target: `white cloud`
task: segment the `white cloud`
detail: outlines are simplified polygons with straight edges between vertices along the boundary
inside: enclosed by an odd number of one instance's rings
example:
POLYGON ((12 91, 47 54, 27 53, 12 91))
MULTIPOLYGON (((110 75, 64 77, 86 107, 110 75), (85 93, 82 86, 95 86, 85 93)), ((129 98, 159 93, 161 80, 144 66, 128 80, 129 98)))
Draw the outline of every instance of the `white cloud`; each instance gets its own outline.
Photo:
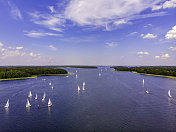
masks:
POLYGON ((175 8, 176 6, 176 0, 170 0, 166 1, 162 4, 158 5, 154 5, 152 9, 152 10, 156 10, 170 8, 175 8))
POLYGON ((150 14, 138 15, 139 13, 147 9, 152 7, 159 2, 161 2, 161 0, 114 0, 109 0, 111 1, 105 0, 83 0, 85 1, 79 0, 71 0, 71 1, 68 5, 65 10, 65 17, 70 20, 71 20, 76 23, 83 26, 84 25, 103 26, 107 26, 107 24, 111 24, 115 25, 124 24, 128 23, 128 21, 139 18, 140 16, 145 17, 151 17, 150 14))
POLYGON ((161 57, 159 56, 155 56, 155 59, 159 59, 161 57))
POLYGON ((43 14, 39 12, 34 12, 30 13, 27 13, 32 17, 31 21, 35 24, 42 25, 51 30, 62 32, 64 30, 61 28, 60 27, 64 26, 65 21, 66 21, 63 15, 61 14, 56 13, 52 12, 55 14, 50 15, 52 14, 43 14))
POLYGON ((166 35, 165 34, 165 39, 176 39, 176 24, 173 28, 172 26, 172 29, 168 31, 166 35))
POLYGON ((52 14, 53 13, 55 12, 54 7, 55 6, 48 6, 48 7, 52 14))
POLYGON ((15 6, 12 2, 8 1, 8 5, 10 6, 11 10, 11 14, 14 19, 18 19, 22 20, 23 18, 21 13, 19 9, 17 9, 19 8, 15 6))
POLYGON ((113 47, 117 46, 117 43, 115 42, 107 42, 106 45, 110 46, 108 47, 113 47))
POLYGON ((25 35, 29 37, 40 38, 40 37, 49 36, 61 36, 61 34, 50 33, 48 32, 44 32, 30 31, 23 31, 27 33, 25 35))
POLYGON ((52 45, 49 45, 49 48, 54 51, 56 51, 58 49, 52 45))
POLYGON ((176 51, 176 47, 170 46, 169 49, 173 51, 176 51))
POLYGON ((146 24, 148 25, 144 25, 145 28, 153 25, 151 24, 146 24))
POLYGON ((145 39, 154 39, 158 36, 153 34, 147 33, 146 35, 142 34, 141 35, 142 38, 145 39))
POLYGON ((138 33, 139 32, 133 32, 127 35, 128 36, 132 36, 138 33))
POLYGON ((148 54, 150 53, 141 51, 136 53, 139 55, 150 55, 148 54))
POLYGON ((25 47, 16 47, 17 50, 23 49, 25 47))
POLYGON ((4 45, 2 44, 4 43, 0 42, 0 48, 4 45))
POLYGON ((159 56, 155 56, 155 59, 169 59, 170 57, 171 56, 167 53, 165 54, 163 54, 159 56))

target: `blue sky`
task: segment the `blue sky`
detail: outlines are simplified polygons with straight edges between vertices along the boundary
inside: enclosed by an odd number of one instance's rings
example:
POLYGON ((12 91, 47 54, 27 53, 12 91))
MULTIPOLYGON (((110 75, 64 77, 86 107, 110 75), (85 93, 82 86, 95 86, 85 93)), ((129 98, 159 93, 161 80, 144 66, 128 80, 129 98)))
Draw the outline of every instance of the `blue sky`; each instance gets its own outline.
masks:
POLYGON ((176 0, 124 0, 44 0, 0 0, 0 65, 176 65, 176 0))

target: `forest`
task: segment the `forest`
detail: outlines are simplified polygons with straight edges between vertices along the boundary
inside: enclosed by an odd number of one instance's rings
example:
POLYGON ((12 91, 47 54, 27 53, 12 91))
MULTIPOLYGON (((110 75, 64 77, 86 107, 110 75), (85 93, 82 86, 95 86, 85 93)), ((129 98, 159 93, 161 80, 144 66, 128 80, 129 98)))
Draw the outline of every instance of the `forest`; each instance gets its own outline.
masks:
POLYGON ((127 67, 121 66, 117 66, 115 67, 111 67, 115 69, 115 71, 128 71, 147 74, 161 75, 168 76, 172 76, 176 77, 176 67, 167 66, 163 67, 165 66, 155 67, 156 66, 142 67, 143 66, 139 67, 127 67))
POLYGON ((36 76, 38 75, 42 75, 57 74, 68 74, 68 72, 66 70, 62 69, 58 69, 43 67, 26 67, 28 66, 22 67, 23 66, 19 67, 0 67, 0 79, 16 78, 26 77, 30 77, 36 75, 36 76))

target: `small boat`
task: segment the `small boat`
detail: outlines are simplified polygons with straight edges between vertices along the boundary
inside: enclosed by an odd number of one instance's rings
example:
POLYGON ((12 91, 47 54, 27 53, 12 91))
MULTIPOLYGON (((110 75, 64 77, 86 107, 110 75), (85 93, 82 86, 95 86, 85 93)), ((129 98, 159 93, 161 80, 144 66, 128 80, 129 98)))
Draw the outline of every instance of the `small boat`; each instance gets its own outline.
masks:
POLYGON ((51 82, 49 84, 51 87, 51 82))
POLYGON ((76 73, 76 79, 78 77, 76 73))
POLYGON ((101 75, 101 73, 99 73, 99 78, 101 75))
POLYGON ((52 105, 52 103, 49 97, 48 106, 49 107, 53 106, 52 105))
POLYGON ((146 94, 149 94, 149 92, 150 91, 146 90, 146 94))
POLYGON ((171 99, 172 97, 170 93, 170 90, 169 88, 168 95, 171 99))
POLYGON ((32 94, 30 90, 28 97, 31 98, 32 96, 32 94))
POLYGON ((80 87, 78 85, 78 91, 80 91, 80 87))
POLYGON ((3 107, 8 108, 9 106, 9 100, 8 98, 6 105, 3 107))
POLYGON ((45 91, 42 99, 43 102, 45 100, 46 96, 45 91))
POLYGON ((27 98, 26 107, 26 108, 31 107, 31 105, 28 99, 27 98))
POLYGON ((143 87, 144 85, 144 78, 143 80, 143 87))
POLYGON ((37 100, 37 95, 36 93, 35 100, 37 100))
POLYGON ((53 89, 53 84, 51 88, 53 89))
POLYGON ((85 91, 85 87, 83 86, 82 90, 85 91))
POLYGON ((83 86, 85 86, 85 82, 83 82, 83 86))

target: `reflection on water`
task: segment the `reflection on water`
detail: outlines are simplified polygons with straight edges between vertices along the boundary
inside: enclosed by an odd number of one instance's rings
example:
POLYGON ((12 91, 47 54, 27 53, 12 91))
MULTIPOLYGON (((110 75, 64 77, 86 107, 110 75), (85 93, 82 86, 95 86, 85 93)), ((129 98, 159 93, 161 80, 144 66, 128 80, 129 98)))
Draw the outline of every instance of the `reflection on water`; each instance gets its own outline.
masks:
POLYGON ((26 107, 26 110, 29 114, 30 112, 30 107, 26 107))
POLYGON ((51 107, 48 107, 48 113, 50 116, 51 112, 51 107))
POLYGON ((6 117, 7 115, 8 117, 9 112, 9 108, 5 108, 6 117))

